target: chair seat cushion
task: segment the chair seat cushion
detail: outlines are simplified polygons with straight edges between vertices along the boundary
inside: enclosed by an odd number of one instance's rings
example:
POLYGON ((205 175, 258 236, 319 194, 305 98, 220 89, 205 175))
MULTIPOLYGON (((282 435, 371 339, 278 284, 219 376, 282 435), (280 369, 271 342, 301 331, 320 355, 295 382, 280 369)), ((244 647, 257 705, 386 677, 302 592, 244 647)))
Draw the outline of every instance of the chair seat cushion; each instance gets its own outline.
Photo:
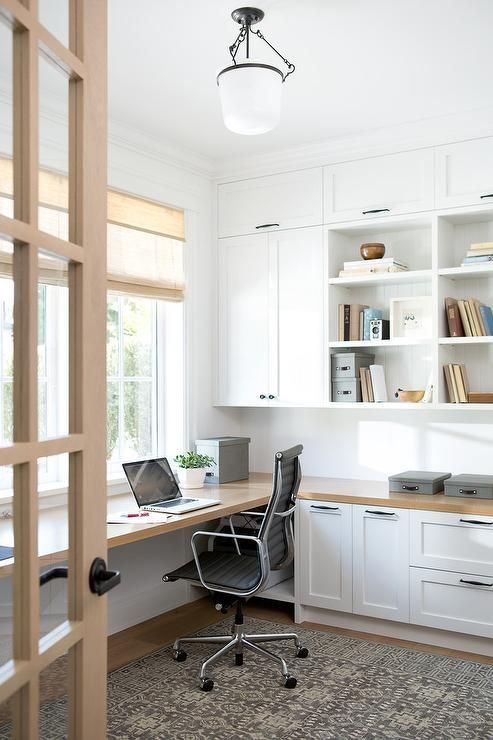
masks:
MULTIPOLYGON (((233 553, 215 552, 206 551, 199 555, 201 569, 204 581, 219 589, 223 587, 232 588, 247 591, 256 586, 261 578, 261 571, 259 562, 257 557, 233 553)), ((167 575, 168 580, 176 580, 180 579, 200 581, 195 561, 192 560, 167 575)))

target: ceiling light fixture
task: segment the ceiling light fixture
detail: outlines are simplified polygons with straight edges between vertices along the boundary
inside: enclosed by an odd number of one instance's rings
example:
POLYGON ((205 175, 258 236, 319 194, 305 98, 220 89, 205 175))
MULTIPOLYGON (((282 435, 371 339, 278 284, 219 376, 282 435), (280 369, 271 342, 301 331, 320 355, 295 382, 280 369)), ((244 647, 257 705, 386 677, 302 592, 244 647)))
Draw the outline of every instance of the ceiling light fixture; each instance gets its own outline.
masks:
POLYGON ((217 81, 225 126, 235 133, 250 135, 265 133, 275 128, 280 121, 282 85, 290 74, 294 72, 295 66, 282 56, 263 35, 259 30, 252 30, 251 26, 261 21, 265 15, 262 10, 252 7, 243 7, 233 11, 232 16, 233 20, 241 25, 240 33, 229 49, 233 63, 221 70, 217 76, 217 81), (250 58, 250 37, 252 33, 267 44, 287 66, 287 72, 283 73, 277 66, 250 58), (243 42, 245 42, 246 58, 241 61, 236 60, 237 54, 243 42))

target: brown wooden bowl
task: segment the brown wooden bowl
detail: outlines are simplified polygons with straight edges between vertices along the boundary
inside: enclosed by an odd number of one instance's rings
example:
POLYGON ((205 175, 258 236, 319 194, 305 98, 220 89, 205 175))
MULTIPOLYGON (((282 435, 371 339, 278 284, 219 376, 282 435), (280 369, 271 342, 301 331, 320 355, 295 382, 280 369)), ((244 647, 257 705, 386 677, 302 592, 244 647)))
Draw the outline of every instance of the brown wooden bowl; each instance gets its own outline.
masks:
POLYGON ((383 257, 385 253, 385 245, 382 243, 365 243, 360 246, 360 253, 363 259, 366 260, 379 259, 383 257))
POLYGON ((425 394, 425 390, 409 390, 397 389, 395 396, 399 401, 406 402, 416 403, 421 401, 425 394))

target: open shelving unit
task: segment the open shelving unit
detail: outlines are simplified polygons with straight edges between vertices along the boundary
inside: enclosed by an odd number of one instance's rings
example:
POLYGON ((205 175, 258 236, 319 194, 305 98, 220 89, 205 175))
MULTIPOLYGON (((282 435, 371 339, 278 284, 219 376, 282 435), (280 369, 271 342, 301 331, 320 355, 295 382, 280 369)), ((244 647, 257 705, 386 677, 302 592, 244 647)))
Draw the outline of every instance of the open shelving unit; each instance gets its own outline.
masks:
POLYGON ((465 208, 404 217, 387 217, 350 224, 335 224, 327 227, 328 259, 328 323, 329 353, 358 350, 375 355, 374 362, 384 366, 389 401, 385 403, 342 403, 329 400, 328 407, 366 409, 461 410, 493 410, 490 404, 455 404, 449 402, 442 366, 448 363, 465 363, 472 391, 493 391, 493 337, 449 337, 444 305, 444 298, 476 298, 487 305, 493 306, 493 264, 460 266, 471 243, 493 241, 493 206, 465 208), (410 298, 420 296, 431 296, 431 336, 371 341, 338 341, 338 304, 343 303, 367 305, 382 309, 384 318, 388 318, 391 298, 410 298), (386 248, 385 256, 391 256, 407 264, 410 269, 405 272, 337 277, 345 261, 360 259, 359 248, 363 242, 383 242, 386 248), (433 402, 412 404, 393 400, 397 388, 424 389, 430 378, 434 389, 433 402))

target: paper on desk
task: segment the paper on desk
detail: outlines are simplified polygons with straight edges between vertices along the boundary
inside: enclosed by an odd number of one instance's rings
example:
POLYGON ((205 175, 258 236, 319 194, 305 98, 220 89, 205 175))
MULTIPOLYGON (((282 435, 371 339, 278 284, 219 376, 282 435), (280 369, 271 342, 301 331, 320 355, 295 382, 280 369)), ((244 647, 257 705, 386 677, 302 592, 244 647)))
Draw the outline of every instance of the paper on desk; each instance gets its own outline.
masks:
POLYGON ((118 512, 107 515, 107 524, 116 524, 135 525, 152 524, 170 522, 179 518, 175 515, 157 512, 148 512, 148 516, 130 517, 128 515, 128 511, 124 512, 118 512))

